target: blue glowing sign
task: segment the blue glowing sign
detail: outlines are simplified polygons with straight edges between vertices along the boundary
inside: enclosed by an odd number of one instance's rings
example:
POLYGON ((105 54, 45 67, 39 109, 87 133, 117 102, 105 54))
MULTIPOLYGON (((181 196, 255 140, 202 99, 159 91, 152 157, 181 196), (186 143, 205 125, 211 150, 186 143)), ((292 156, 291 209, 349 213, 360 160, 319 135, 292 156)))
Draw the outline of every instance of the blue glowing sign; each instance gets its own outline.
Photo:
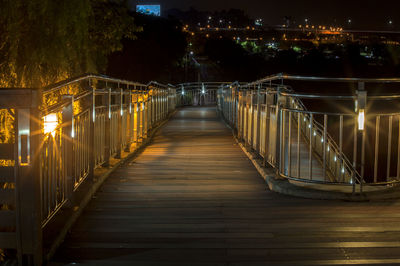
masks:
POLYGON ((138 5, 136 6, 136 10, 138 13, 142 13, 147 15, 151 15, 160 16, 161 14, 161 9, 160 5, 138 5))

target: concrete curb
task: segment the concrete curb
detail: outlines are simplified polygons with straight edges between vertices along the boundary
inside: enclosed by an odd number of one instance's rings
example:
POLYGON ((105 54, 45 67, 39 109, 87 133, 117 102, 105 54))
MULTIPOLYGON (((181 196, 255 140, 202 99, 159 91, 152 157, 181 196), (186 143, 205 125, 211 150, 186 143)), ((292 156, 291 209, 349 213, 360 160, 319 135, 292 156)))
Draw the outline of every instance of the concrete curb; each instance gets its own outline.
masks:
POLYGON ((238 141, 237 137, 234 137, 236 142, 251 161, 257 170, 266 182, 270 190, 279 193, 296 197, 323 200, 333 200, 354 201, 358 202, 367 201, 379 201, 400 199, 400 187, 391 188, 381 191, 367 192, 362 194, 358 193, 353 194, 341 192, 325 191, 301 187, 292 184, 286 179, 278 178, 274 171, 276 171, 271 167, 264 168, 260 159, 257 159, 256 155, 248 151, 244 145, 238 141))
POLYGON ((142 153, 145 148, 152 142, 154 136, 158 131, 162 127, 169 121, 169 119, 178 111, 176 110, 170 114, 167 119, 162 122, 152 129, 148 137, 142 142, 138 148, 124 158, 120 159, 117 163, 103 174, 97 178, 97 181, 90 188, 87 192, 85 196, 79 204, 79 205, 75 207, 73 212, 67 221, 65 225, 60 231, 59 235, 53 243, 48 251, 45 255, 45 261, 49 261, 53 256, 59 247, 63 242, 67 234, 79 217, 94 195, 108 177, 118 168, 122 165, 133 159, 142 153))

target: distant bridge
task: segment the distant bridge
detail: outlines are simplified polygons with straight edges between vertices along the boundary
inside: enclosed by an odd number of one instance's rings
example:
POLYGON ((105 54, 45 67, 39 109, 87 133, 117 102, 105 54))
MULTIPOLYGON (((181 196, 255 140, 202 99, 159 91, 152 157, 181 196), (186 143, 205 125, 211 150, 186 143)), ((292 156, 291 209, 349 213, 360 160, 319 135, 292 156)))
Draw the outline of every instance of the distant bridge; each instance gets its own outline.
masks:
POLYGON ((101 264, 185 265, 195 262, 200 265, 260 265, 264 263, 308 265, 335 264, 400 264, 400 249, 399 204, 307 200, 287 197, 267 191, 265 183, 237 144, 247 147, 275 177, 292 184, 352 194, 383 193, 396 187, 400 179, 400 112, 394 112, 387 105, 397 106, 400 95, 367 95, 367 88, 399 83, 400 79, 340 79, 292 76, 280 74, 249 83, 226 82, 165 85, 154 82, 144 84, 95 75, 86 75, 41 89, 0 89, 0 167, 0 249, 22 265, 40 265, 47 260, 54 265, 74 262, 101 264), (297 93, 287 84, 292 81, 317 82, 322 86, 344 83, 358 88, 355 95, 333 95, 297 93), (225 119, 237 141, 220 118, 225 119))

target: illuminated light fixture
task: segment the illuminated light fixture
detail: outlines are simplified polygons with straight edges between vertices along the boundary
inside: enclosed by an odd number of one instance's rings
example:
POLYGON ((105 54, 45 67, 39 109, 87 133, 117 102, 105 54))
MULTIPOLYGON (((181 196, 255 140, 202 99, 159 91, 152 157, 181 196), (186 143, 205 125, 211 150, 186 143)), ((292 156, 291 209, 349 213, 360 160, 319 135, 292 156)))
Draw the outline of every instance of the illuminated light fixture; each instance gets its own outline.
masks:
POLYGON ((345 170, 343 166, 342 171, 342 173, 345 173, 345 170))
POLYGON ((304 117, 303 121, 304 119, 304 122, 306 122, 306 118, 304 117))
POLYGON ((142 110, 145 110, 145 105, 143 101, 142 104, 142 110))
POLYGON ((334 157, 334 160, 336 163, 337 159, 336 154, 334 157))
POLYGON ((44 133, 47 134, 51 134, 54 138, 56 131, 56 129, 58 125, 58 121, 57 114, 53 113, 49 114, 44 117, 43 116, 44 133))
POLYGON ((322 139, 321 137, 321 143, 325 142, 324 141, 323 137, 322 139))
POLYGON ((313 136, 316 136, 316 131, 314 131, 313 136))
POLYGON ((311 128, 311 124, 310 125, 309 123, 308 128, 311 128))
POLYGON ((327 147, 327 150, 329 153, 330 149, 329 144, 327 147))
POLYGON ((123 115, 123 109, 121 107, 120 114, 122 117, 123 115))
POLYGON ((365 118, 365 113, 364 109, 360 109, 358 115, 358 129, 360 130, 364 130, 365 118))

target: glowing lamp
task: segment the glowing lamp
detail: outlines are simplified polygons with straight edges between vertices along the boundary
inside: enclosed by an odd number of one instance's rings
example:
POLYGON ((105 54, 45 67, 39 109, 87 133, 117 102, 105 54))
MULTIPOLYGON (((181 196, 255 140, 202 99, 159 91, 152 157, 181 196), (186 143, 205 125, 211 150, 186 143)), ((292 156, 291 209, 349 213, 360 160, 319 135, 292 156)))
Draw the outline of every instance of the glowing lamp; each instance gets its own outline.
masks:
POLYGON ((365 113, 364 109, 360 109, 358 115, 358 129, 360 130, 364 130, 365 118, 365 113))
POLYGON ((44 117, 43 116, 44 132, 46 134, 51 134, 54 138, 56 131, 56 129, 58 125, 58 121, 57 114, 53 113, 49 114, 44 117))

